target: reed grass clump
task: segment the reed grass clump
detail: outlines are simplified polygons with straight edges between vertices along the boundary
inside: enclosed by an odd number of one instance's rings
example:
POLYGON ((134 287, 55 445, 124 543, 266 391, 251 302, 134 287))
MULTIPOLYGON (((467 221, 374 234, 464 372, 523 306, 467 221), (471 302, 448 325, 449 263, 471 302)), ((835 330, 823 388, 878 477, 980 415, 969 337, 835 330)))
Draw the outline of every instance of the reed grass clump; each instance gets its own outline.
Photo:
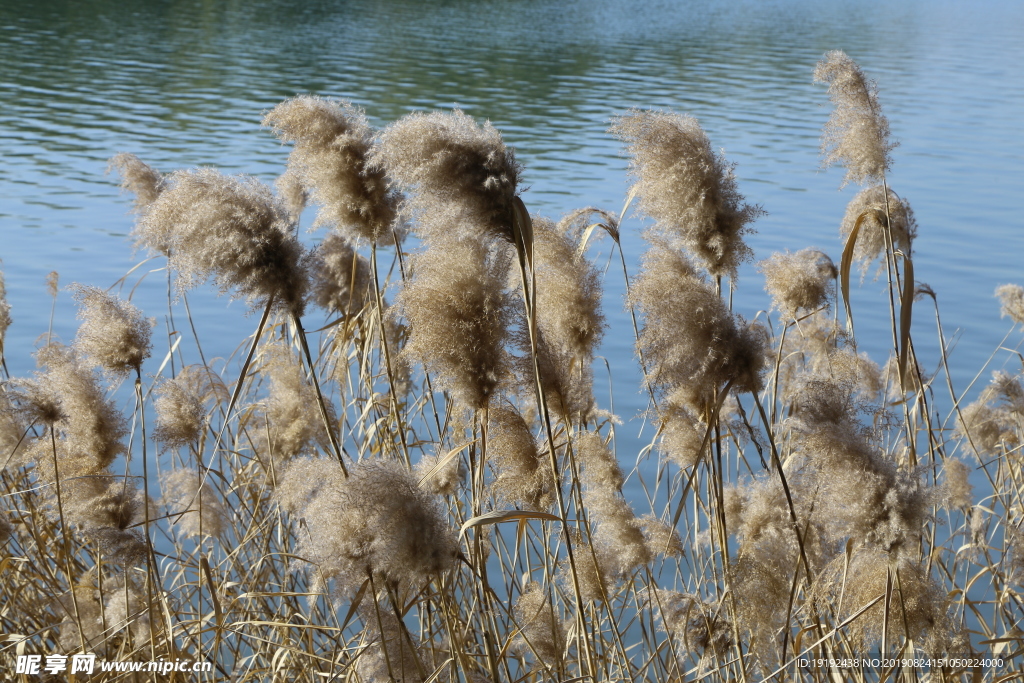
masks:
MULTIPOLYGON (((759 264, 777 316, 741 309, 732 299, 738 265, 754 256, 742 239, 761 210, 742 198, 732 169, 692 118, 668 112, 632 111, 612 124, 631 158, 635 197, 647 226, 592 206, 572 211, 559 223, 528 213, 520 195, 523 170, 495 127, 460 112, 412 114, 374 134, 361 110, 345 102, 298 96, 272 109, 264 122, 293 147, 275 191, 256 180, 199 168, 162 175, 130 154, 111 161, 136 199, 136 242, 167 258, 167 283, 139 277, 133 288, 166 287, 166 331, 109 290, 75 284, 82 320, 72 345, 41 335, 36 370, 12 378, 10 346, 0 349, 0 668, 14 670, 17 654, 94 653, 111 661, 194 660, 211 663, 195 680, 459 683, 577 681, 1005 681, 1019 679, 1024 533, 1020 530, 1024 393, 1019 364, 1021 287, 1004 284, 996 293, 1014 326, 993 359, 1007 359, 984 388, 958 387, 936 292, 914 279, 914 214, 886 181, 892 147, 872 83, 847 56, 830 52, 816 71, 838 106, 826 134, 826 161, 847 164, 847 180, 870 183, 851 201, 836 250, 803 249, 769 256, 759 264), (587 249, 603 233, 619 249, 647 411, 621 417, 594 386, 602 339, 630 332, 605 329, 606 278, 587 249), (201 315, 193 316, 185 293, 208 278, 263 312, 259 324, 228 359, 209 357, 201 315), (888 300, 855 312, 890 324, 893 348, 877 362, 857 342, 849 274, 880 260, 888 300), (319 205, 317 223, 331 229, 308 251, 296 236, 305 201, 319 205), (859 660, 877 654, 903 661, 897 668, 810 666, 811 661, 859 660), (914 320, 922 293, 936 301, 936 344, 914 320), (638 227, 646 249, 634 278, 621 244, 638 227), (986 669, 962 665, 969 656, 1004 660, 986 669)), ((0 340, 12 324, 0 278, 0 340)), ((131 672, 113 672, 104 681, 136 681, 131 672)), ((60 297, 55 273, 47 288, 60 297)))

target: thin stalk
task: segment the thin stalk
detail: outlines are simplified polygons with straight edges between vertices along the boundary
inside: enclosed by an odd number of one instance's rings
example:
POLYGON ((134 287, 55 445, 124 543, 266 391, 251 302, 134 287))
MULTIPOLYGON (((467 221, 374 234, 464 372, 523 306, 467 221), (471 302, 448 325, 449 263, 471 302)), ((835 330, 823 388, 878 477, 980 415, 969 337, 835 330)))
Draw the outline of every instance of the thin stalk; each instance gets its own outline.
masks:
POLYGON ((324 398, 322 394, 315 366, 312 359, 306 335, 298 315, 292 312, 292 320, 296 330, 308 368, 310 377, 314 387, 317 401, 317 405, 335 455, 338 460, 344 476, 348 478, 348 473, 343 456, 347 454, 343 446, 338 443, 334 427, 331 422, 324 398))

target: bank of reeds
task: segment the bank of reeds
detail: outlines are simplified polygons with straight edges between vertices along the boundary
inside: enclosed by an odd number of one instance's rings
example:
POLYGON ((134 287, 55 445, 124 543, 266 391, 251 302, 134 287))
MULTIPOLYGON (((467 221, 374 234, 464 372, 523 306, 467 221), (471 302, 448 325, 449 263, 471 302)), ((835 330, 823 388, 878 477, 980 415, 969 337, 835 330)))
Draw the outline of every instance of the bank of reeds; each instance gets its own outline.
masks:
MULTIPOLYGON (((13 673, 17 655, 93 653, 105 661, 186 660, 212 663, 211 673, 170 673, 161 680, 376 681, 1006 680, 1021 668, 1024 562, 1022 440, 1024 393, 1021 376, 999 371, 981 392, 953 385, 937 296, 914 278, 912 208, 886 181, 893 146, 874 86, 845 54, 829 53, 814 74, 828 85, 836 109, 823 138, 826 162, 846 165, 848 182, 867 183, 842 217, 836 258, 812 248, 759 261, 774 311, 743 317, 730 306, 739 264, 754 258, 744 239, 763 209, 744 200, 732 169, 693 118, 667 112, 632 110, 610 128, 625 143, 635 181, 628 202, 646 222, 647 251, 634 271, 622 261, 634 329, 606 331, 601 273, 587 255, 600 230, 617 243, 627 216, 588 207, 557 221, 530 214, 519 195, 522 169, 497 130, 460 112, 411 115, 376 133, 350 103, 301 96, 275 107, 264 121, 293 149, 277 191, 255 180, 202 169, 162 174, 129 154, 112 161, 135 200, 137 245, 165 262, 172 329, 162 339, 134 304, 99 288, 73 285, 83 323, 68 346, 45 336, 32 377, 5 377, 0 394, 0 669, 13 673), (649 447, 640 453, 617 452, 615 433, 639 424, 615 417, 594 389, 594 352, 609 333, 636 336, 638 382, 648 398, 649 447), (208 365, 187 305, 189 291, 209 280, 253 306, 252 329, 230 371, 208 365), (857 349, 854 321, 880 313, 891 323, 891 358, 873 360, 857 349), (858 310, 850 304, 853 267, 886 274, 888 310, 858 310), (932 375, 917 360, 910 321, 932 316, 943 353, 932 375), (328 232, 311 251, 297 239, 298 219, 307 200, 319 206, 315 226, 328 232), (842 667, 832 662, 880 655, 908 660, 950 656, 944 663, 842 667), (132 390, 133 410, 123 413, 111 397, 132 390), (1004 659, 999 667, 969 667, 970 657, 1004 659)), ((1022 288, 1008 284, 997 292, 1013 325, 1024 324, 1022 288)), ((12 319, 0 282, 0 345, 12 319)), ((102 680, 143 680, 149 675, 110 674, 102 680)))

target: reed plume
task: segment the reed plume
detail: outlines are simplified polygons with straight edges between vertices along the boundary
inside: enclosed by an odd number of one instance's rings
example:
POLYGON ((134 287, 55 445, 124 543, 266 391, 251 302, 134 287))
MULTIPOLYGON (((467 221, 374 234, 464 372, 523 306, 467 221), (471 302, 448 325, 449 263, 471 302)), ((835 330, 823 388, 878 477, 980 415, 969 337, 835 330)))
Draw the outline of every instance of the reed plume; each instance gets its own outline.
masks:
POLYGON ((945 461, 943 468, 944 480, 939 491, 942 504, 948 509, 969 509, 973 504, 973 487, 969 480, 971 468, 961 460, 950 458, 945 461))
POLYGON ((0 270, 0 359, 3 359, 4 343, 7 331, 12 323, 12 319, 10 314, 11 306, 7 300, 5 282, 2 270, 0 270))
POLYGON ((861 190, 848 204, 841 226, 841 234, 846 242, 859 222, 860 226, 854 252, 854 259, 861 264, 862 275, 866 274, 870 264, 887 252, 886 222, 888 217, 893 249, 901 250, 909 256, 911 252, 913 239, 917 237, 917 224, 912 210, 908 202, 891 190, 883 191, 883 185, 874 185, 861 190))
POLYGON ((566 628, 555 612, 552 605, 540 584, 536 582, 530 582, 516 601, 513 609, 521 634, 513 646, 521 652, 530 652, 546 666, 559 672, 563 669, 564 654, 567 646, 566 628))
POLYGON ((106 558, 124 567, 138 566, 145 561, 148 549, 145 538, 136 527, 143 523, 145 500, 143 493, 131 482, 126 482, 123 478, 107 476, 83 480, 64 481, 64 517, 81 528, 86 538, 93 542, 106 558))
POLYGON ((340 235, 333 232, 328 234, 313 254, 311 265, 312 283, 312 299, 319 306, 330 312, 350 316, 356 315, 368 304, 374 304, 371 264, 340 235))
POLYGON ((146 210, 166 187, 165 178, 161 173, 144 162, 136 155, 129 153, 120 153, 109 159, 108 170, 116 169, 121 177, 121 189, 135 195, 135 210, 140 213, 146 210))
POLYGON ((392 243, 400 195, 389 185, 382 169, 368 164, 374 148, 374 134, 362 110, 343 100, 329 100, 312 96, 297 96, 274 107, 264 118, 262 125, 272 127, 276 135, 285 143, 295 143, 289 158, 287 177, 294 178, 308 191, 312 200, 320 206, 313 228, 331 226, 351 242, 366 241, 373 243, 392 243))
MULTIPOLYGON (((106 469, 125 449, 122 439, 128 433, 125 418, 105 394, 96 375, 84 366, 72 349, 53 344, 39 352, 39 360, 46 370, 36 373, 35 379, 23 379, 12 382, 14 393, 13 399, 20 415, 28 424, 50 425, 60 437, 56 440, 62 478, 96 473, 106 469)), ((33 458, 46 478, 54 477, 50 439, 44 437, 33 442, 27 455, 33 458)))
POLYGON ((467 468, 460 457, 451 458, 446 464, 440 464, 446 454, 439 450, 434 454, 424 456, 417 464, 414 471, 419 481, 419 486, 431 494, 443 496, 457 496, 459 485, 465 480, 467 473, 467 468))
POLYGON ((379 144, 370 155, 372 164, 380 167, 401 186, 415 190, 410 202, 424 231, 435 236, 475 234, 480 237, 499 238, 514 244, 512 229, 512 210, 521 177, 521 166, 516 162, 514 151, 505 145, 499 132, 487 121, 481 127, 469 116, 456 109, 450 113, 409 114, 382 131, 379 144))
POLYGON ((737 187, 733 166, 712 148, 710 141, 695 118, 667 112, 632 110, 629 114, 615 120, 610 131, 626 143, 631 157, 630 172, 637 180, 631 191, 639 198, 639 209, 656 221, 655 230, 669 239, 681 241, 695 261, 713 277, 727 276, 735 283, 738 266, 752 257, 752 250, 743 242, 743 236, 753 231, 748 225, 764 213, 760 207, 745 203, 737 187))
POLYGON ((417 587, 446 571, 453 565, 458 547, 438 498, 419 488, 417 479, 399 463, 368 460, 357 462, 345 480, 340 468, 321 460, 298 459, 286 468, 278 496, 284 505, 303 517, 309 529, 309 541, 301 544, 302 550, 327 578, 335 580, 340 593, 355 591, 371 575, 384 585, 417 587), (318 483, 310 491, 310 481, 318 483))
MULTIPOLYGON (((1024 287, 1017 285, 1008 284, 997 287, 995 292, 1001 303, 1001 316, 1008 317, 1015 323, 1020 324, 1024 324, 1024 287)), ((0 304, 0 318, 2 318, 2 304, 0 304)), ((2 331, 0 331, 0 340, 2 340, 2 331)))
POLYGON ((737 393, 757 391, 761 388, 761 372, 765 364, 766 339, 731 313, 713 288, 698 275, 685 257, 662 240, 653 238, 643 260, 642 269, 631 289, 631 301, 644 316, 644 325, 637 345, 648 364, 651 382, 674 403, 684 406, 703 416, 709 409, 713 395, 729 382, 737 393))
POLYGON ((485 407, 500 385, 508 380, 509 362, 505 348, 508 324, 511 319, 511 305, 504 287, 508 265, 507 255, 497 250, 490 250, 478 241, 460 240, 426 250, 411 261, 412 278, 396 296, 395 307, 408 323, 409 336, 403 356, 424 366, 437 380, 438 385, 464 406, 474 410, 485 407))
POLYGON ((376 604, 372 606, 361 606, 361 615, 367 627, 362 636, 363 644, 354 668, 357 674, 357 680, 370 682, 421 683, 425 680, 424 666, 416 645, 410 641, 407 630, 403 629, 392 609, 382 604, 376 604))
POLYGON ((209 536, 218 538, 228 527, 230 515, 221 496, 214 490, 212 481, 203 482, 200 472, 187 468, 178 468, 161 474, 160 481, 162 493, 162 503, 171 514, 180 533, 187 537, 209 536))
POLYGON ((309 193, 304 186, 302 180, 294 170, 287 168, 274 182, 274 187, 277 195, 286 208, 292 222, 298 225, 301 215, 306 207, 309 200, 309 193))
MULTIPOLYGON (((284 345, 276 344, 265 347, 261 372, 269 381, 268 395, 263 404, 259 421, 264 425, 257 438, 257 451, 270 455, 277 462, 286 461, 317 446, 325 450, 330 449, 330 441, 323 421, 318 413, 309 409, 317 403, 314 388, 307 382, 302 367, 296 362, 294 354, 284 345)), ((332 425, 336 422, 332 406, 327 405, 328 417, 332 425)), ((271 463, 263 463, 268 469, 271 463)))
POLYGON ((828 305, 832 295, 834 282, 839 273, 831 259, 825 253, 808 247, 795 253, 774 253, 769 259, 759 262, 759 268, 765 277, 765 288, 771 297, 774 306, 787 318, 794 318, 798 310, 803 309, 809 312, 828 305))
POLYGON ((162 448, 172 450, 198 443, 207 427, 209 416, 204 405, 204 383, 211 373, 207 368, 199 366, 185 367, 174 379, 164 381, 157 386, 154 407, 156 411, 156 426, 152 437, 161 444, 162 448))
POLYGON ((520 413, 510 407, 494 406, 488 412, 489 459, 496 472, 496 476, 491 485, 492 491, 498 500, 511 505, 520 505, 529 510, 546 511, 554 504, 554 483, 546 454, 539 450, 537 441, 520 413))
POLYGON ((814 72, 814 82, 827 83, 829 95, 835 107, 822 135, 822 150, 826 167, 835 163, 844 163, 848 169, 843 184, 850 182, 862 183, 866 181, 882 182, 891 164, 890 152, 897 145, 889 141, 889 124, 879 105, 876 83, 867 78, 856 63, 842 51, 830 51, 819 61, 814 72))
POLYGON ((144 318, 142 312, 131 303, 111 295, 99 288, 76 284, 71 287, 79 306, 79 318, 84 321, 79 328, 74 343, 76 350, 113 377, 123 378, 133 371, 140 373, 142 362, 151 354, 151 321, 144 318))
POLYGON ((816 604, 824 600, 836 606, 842 594, 842 609, 838 616, 845 619, 883 596, 848 626, 850 635, 859 648, 865 648, 880 641, 887 621, 889 632, 921 644, 923 650, 928 653, 965 652, 970 651, 964 635, 947 613, 948 604, 945 590, 929 576, 924 566, 907 561, 894 561, 885 554, 869 548, 856 551, 845 568, 846 557, 839 556, 819 578, 811 592, 816 604), (891 595, 887 606, 883 597, 887 594, 887 583, 891 584, 891 595))
MULTIPOLYGON (((565 420, 589 419, 594 406, 591 365, 594 352, 601 340, 605 325, 601 308, 601 284, 595 268, 579 251, 578 241, 565 232, 562 225, 540 216, 533 216, 533 259, 536 288, 535 316, 537 332, 535 344, 542 388, 552 409, 565 420)), ((522 388, 528 394, 532 393, 535 379, 528 328, 524 324, 515 334, 516 345, 523 351, 523 356, 516 360, 517 377, 522 388)))
POLYGON ((706 601, 696 595, 670 591, 660 591, 657 597, 663 629, 674 636, 676 646, 683 654, 694 652, 703 657, 723 656, 732 646, 733 642, 728 620, 722 613, 721 605, 706 601))
POLYGON ((263 307, 273 300, 274 308, 302 317, 309 285, 305 253, 297 239, 287 210, 267 186, 252 178, 225 176, 212 168, 175 172, 167 178, 167 187, 149 207, 136 227, 135 234, 140 244, 169 254, 169 266, 178 273, 178 291, 187 290, 211 277, 223 292, 234 289, 256 307, 263 307))
POLYGON ((807 378, 794 403, 792 426, 796 451, 808 459, 817 472, 823 511, 831 519, 830 532, 834 538, 851 537, 859 541, 866 541, 897 557, 913 551, 927 520, 934 492, 920 480, 920 472, 900 467, 878 447, 869 428, 858 422, 853 383, 822 377, 807 378))

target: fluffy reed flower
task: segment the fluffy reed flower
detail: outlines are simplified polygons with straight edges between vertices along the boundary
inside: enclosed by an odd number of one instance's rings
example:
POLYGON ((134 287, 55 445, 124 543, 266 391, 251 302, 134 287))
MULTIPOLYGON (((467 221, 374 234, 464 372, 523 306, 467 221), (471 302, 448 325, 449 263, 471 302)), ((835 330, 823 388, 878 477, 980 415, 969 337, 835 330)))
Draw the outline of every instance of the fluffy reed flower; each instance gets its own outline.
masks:
POLYGON ((396 298, 395 307, 407 319, 409 335, 403 356, 414 362, 420 362, 437 380, 438 386, 451 394, 458 402, 471 409, 483 408, 507 376, 509 366, 505 349, 508 325, 511 315, 510 303, 503 288, 508 261, 478 241, 458 240, 439 246, 432 246, 411 261, 413 276, 396 298))
MULTIPOLYGON (((584 603, 603 601, 613 597, 613 591, 621 577, 616 573, 617 561, 613 554, 614 549, 604 544, 595 543, 588 545, 578 539, 574 539, 576 578, 580 591, 580 598, 584 603)), ((571 593, 574 589, 573 578, 569 561, 566 557, 559 565, 556 577, 565 590, 571 593)))
POLYGON ((809 312, 828 305, 833 291, 832 285, 839 272, 829 257, 820 251, 808 247, 793 254, 775 252, 770 258, 760 262, 759 268, 765 277, 765 288, 771 297, 774 307, 788 318, 794 318, 799 309, 804 309, 809 312))
POLYGON ((530 652, 538 658, 544 665, 557 671, 562 669, 567 638, 565 626, 557 616, 547 596, 539 583, 531 581, 516 601, 513 610, 520 633, 513 646, 522 653, 530 652))
POLYGON ((631 290, 631 300, 644 316, 645 322, 637 345, 648 365, 651 382, 677 402, 702 415, 708 410, 714 393, 729 381, 736 393, 758 391, 761 386, 760 373, 765 364, 766 339, 729 311, 716 292, 697 274, 684 256, 660 240, 654 240, 644 257, 642 269, 631 290))
MULTIPOLYGON (((558 225, 543 217, 534 216, 534 269, 536 280, 537 357, 542 387, 553 410, 567 420, 588 418, 594 406, 591 363, 594 351, 603 335, 604 317, 600 310, 601 286, 595 267, 578 252, 577 243, 558 225)), ((535 379, 529 335, 524 326, 516 335, 516 343, 525 353, 516 363, 517 376, 524 389, 532 389, 535 379)))
POLYGON ((132 483, 126 483, 123 478, 111 477, 93 477, 86 480, 75 480, 63 483, 65 519, 79 526, 87 538, 97 545, 105 558, 125 567, 135 566, 145 561, 147 546, 144 537, 136 527, 143 522, 144 500, 142 492, 132 483))
POLYGON ((969 480, 970 468, 967 464, 960 460, 950 458, 946 460, 943 468, 945 477, 940 490, 942 504, 949 509, 969 509, 973 503, 972 486, 969 480))
POLYGON ((427 673, 421 660, 417 647, 407 636, 408 631, 402 628, 392 609, 382 604, 366 605, 364 602, 359 611, 365 627, 363 635, 364 644, 355 661, 356 680, 369 682, 422 683, 427 673))
POLYGON ((536 278, 536 311, 537 323, 548 343, 579 358, 589 360, 602 337, 605 324, 600 308, 602 289, 597 269, 578 251, 578 244, 552 221, 541 216, 533 216, 534 273, 536 278))
POLYGON ((339 468, 301 459, 287 466, 278 499, 304 517, 310 540, 301 543, 301 553, 311 558, 328 579, 334 579, 340 592, 354 591, 372 574, 377 581, 415 586, 449 569, 454 563, 458 546, 439 499, 420 488, 417 479, 398 462, 363 460, 352 467, 346 480, 339 468), (309 474, 314 472, 319 476, 311 490, 309 474), (307 502, 296 504, 296 497, 305 498, 307 502))
MULTIPOLYGON (((766 563, 763 558, 742 553, 731 561, 730 587, 735 591, 736 617, 740 629, 750 634, 751 652, 759 659, 762 666, 769 667, 778 663, 778 646, 775 636, 785 625, 789 596, 797 566, 782 558, 769 558, 766 563)), ((793 536, 792 527, 789 536, 793 536)))
POLYGON ((342 237, 331 231, 313 253, 311 268, 312 280, 312 298, 317 305, 331 312, 348 316, 355 315, 369 303, 374 303, 371 264, 342 237))
MULTIPOLYGON (((862 189, 848 204, 840 230, 844 241, 848 240, 859 219, 863 216, 854 250, 854 257, 861 265, 862 276, 866 273, 871 263, 887 252, 887 241, 885 228, 886 214, 886 196, 880 184, 862 189)), ((888 193, 888 213, 892 236, 893 248, 910 255, 913 240, 917 235, 917 224, 912 210, 908 202, 890 189, 888 193)))
POLYGON ((685 550, 679 532, 668 523, 649 515, 639 519, 640 525, 648 551, 651 556, 665 556, 682 557, 685 550))
POLYGON ((148 165, 135 155, 128 153, 120 153, 109 159, 108 170, 116 168, 121 178, 121 189, 135 194, 135 210, 139 212, 146 210, 166 187, 164 176, 160 172, 148 165))
POLYGON ((105 588, 104 616, 109 630, 114 632, 123 631, 135 648, 147 647, 152 638, 159 643, 164 634, 163 622, 158 613, 152 615, 150 607, 157 607, 157 601, 147 604, 147 590, 128 575, 128 579, 119 581, 120 585, 105 588))
POLYGON ((272 127, 281 141, 295 145, 289 157, 288 169, 310 193, 313 201, 321 206, 313 227, 333 226, 352 241, 363 240, 378 243, 393 242, 392 228, 396 219, 399 194, 389 187, 383 171, 378 167, 369 167, 368 160, 373 150, 373 132, 362 110, 345 101, 328 100, 312 96, 297 96, 278 105, 265 116, 263 125, 272 127))
POLYGON ((580 479, 588 487, 605 489, 615 491, 620 491, 624 482, 624 477, 621 469, 613 453, 607 446, 599 433, 588 431, 578 434, 576 441, 576 459, 581 466, 580 479))
MULTIPOLYGON (((1024 286, 1008 284, 999 286, 995 291, 996 296, 999 297, 1001 304, 1001 317, 1010 317, 1012 321, 1019 324, 1024 324, 1024 286)), ((2 319, 2 303, 0 303, 0 319, 2 319)), ((2 340, 2 328, 0 328, 0 340, 2 340)), ((0 288, 2 288, 2 282, 0 282, 0 288)), ((0 325, 2 325, 2 320, 0 320, 0 325)))
POLYGON ((79 583, 72 587, 74 596, 68 591, 54 600, 57 610, 63 617, 59 625, 59 647, 66 652, 79 651, 83 638, 89 650, 108 651, 107 636, 103 628, 103 605, 99 599, 100 594, 90 572, 79 583))
POLYGON ((546 459, 538 450, 537 442, 521 415, 511 407, 491 407, 488 413, 488 457, 497 474, 491 486, 495 496, 506 503, 538 511, 547 511, 554 502, 554 491, 551 471, 546 459))
POLYGON ((0 271, 0 356, 2 356, 4 345, 4 340, 8 329, 12 323, 12 319, 10 315, 11 308, 6 297, 6 291, 3 273, 4 272, 0 271))
POLYGON ((870 429, 859 423, 852 384, 819 377, 808 379, 794 400, 793 437, 797 452, 807 457, 817 471, 823 513, 830 516, 830 533, 836 538, 847 536, 874 544, 897 555, 914 548, 928 517, 934 493, 920 481, 919 473, 901 468, 877 446, 870 429))
MULTIPOLYGON (((891 561, 890 555, 871 549, 861 549, 854 553, 848 568, 844 568, 846 557, 841 555, 818 577, 812 590, 814 603, 829 602, 836 608, 842 595, 842 606, 837 618, 846 619, 877 598, 886 594, 887 581, 892 581, 892 593, 888 608, 888 626, 891 637, 912 639, 921 644, 927 653, 966 652, 967 644, 947 613, 946 591, 928 575, 924 567, 909 561, 891 561)), ((848 633, 855 644, 863 649, 880 640, 886 617, 885 597, 848 625, 848 633)))
POLYGON ((622 472, 611 450, 607 448, 600 434, 593 432, 582 432, 577 439, 577 458, 581 465, 581 479, 585 485, 583 496, 584 505, 595 523, 594 543, 602 548, 602 572, 614 578, 621 578, 639 566, 650 562, 651 556, 643 531, 644 523, 636 517, 632 508, 619 494, 624 480, 622 472))
POLYGON ((292 223, 298 224, 309 199, 308 193, 303 185, 302 180, 294 170, 286 169, 274 182, 275 191, 287 210, 292 223))
POLYGON ((457 109, 449 113, 412 113, 385 128, 371 157, 373 164, 379 166, 402 186, 416 190, 410 201, 427 233, 441 235, 452 231, 501 238, 513 244, 512 223, 513 200, 517 193, 522 171, 511 148, 506 147, 499 132, 487 121, 481 127, 469 116, 457 109))
MULTIPOLYGON (((56 442, 62 477, 83 476, 103 471, 125 448, 121 440, 128 433, 125 418, 105 394, 96 375, 84 367, 74 352, 66 347, 52 345, 39 352, 39 362, 46 367, 31 380, 18 380, 12 383, 15 389, 14 402, 21 417, 29 424, 45 424, 51 426, 59 436, 56 442)), ((32 444, 27 455, 35 461, 46 479, 54 476, 50 438, 43 437, 32 444)))
POLYGON ((682 241, 698 264, 713 277, 728 276, 735 282, 738 265, 752 257, 752 251, 743 241, 743 236, 751 232, 750 223, 764 213, 760 207, 746 204, 737 187, 733 166, 714 151, 708 138, 695 118, 667 112, 632 110, 629 114, 615 120, 610 132, 627 143, 631 161, 631 173, 637 180, 633 188, 639 200, 639 209, 656 221, 656 229, 665 235, 682 241))
MULTIPOLYGON (((738 553, 731 561, 730 587, 736 594, 737 619, 741 628, 751 633, 751 643, 758 643, 754 650, 762 664, 775 661, 776 651, 775 635, 783 628, 795 575, 802 570, 800 544, 793 524, 788 501, 778 476, 756 480, 741 488, 727 491, 723 504, 728 532, 736 535, 738 553)), ((822 503, 814 480, 792 469, 787 474, 805 554, 811 566, 811 573, 816 573, 834 551, 834 541, 828 534, 828 520, 820 514, 822 503)))
MULTIPOLYGON (((591 417, 595 409, 595 402, 593 394, 593 372, 589 362, 549 343, 543 333, 538 329, 536 348, 537 363, 542 390, 552 412, 567 422, 585 421, 591 417)), ((513 333, 515 344, 524 352, 513 360, 515 380, 522 395, 533 396, 536 378, 527 328, 519 327, 513 333)))
POLYGON ((213 482, 209 480, 200 488, 202 477, 198 471, 187 468, 180 468, 161 473, 160 480, 162 495, 161 503, 167 507, 168 513, 175 516, 177 529, 186 537, 198 537, 202 535, 217 537, 227 528, 230 515, 222 499, 213 487, 213 482))
POLYGON ((431 476, 427 477, 447 454, 440 450, 432 455, 425 455, 416 465, 414 471, 421 487, 433 495, 456 496, 458 488, 468 473, 461 457, 455 456, 437 470, 431 476))
MULTIPOLYGON (((264 347, 264 361, 260 372, 269 379, 268 397, 264 402, 259 441, 264 450, 279 462, 291 459, 317 444, 325 450, 330 448, 330 442, 323 420, 317 411, 309 408, 316 405, 316 397, 314 387, 307 382, 302 366, 296 361, 296 357, 287 347, 280 344, 275 344, 264 347)), ((329 417, 333 423, 332 406, 327 405, 329 417)))
POLYGON ((208 424, 209 416, 204 406, 204 393, 203 388, 210 371, 201 366, 191 366, 184 369, 173 379, 160 382, 155 391, 156 426, 152 437, 161 444, 164 449, 174 449, 198 443, 208 424))
POLYGON ((867 78, 856 63, 842 51, 830 51, 818 63, 814 72, 814 82, 828 83, 828 91, 835 108, 823 131, 822 150, 826 167, 838 162, 846 164, 847 172, 843 182, 882 181, 891 164, 890 152, 897 144, 889 142, 889 125, 878 102, 876 83, 867 78))
POLYGON ((659 451, 667 458, 681 468, 691 467, 699 462, 702 454, 701 450, 706 426, 698 422, 685 407, 670 402, 665 405, 659 418, 659 424, 661 432, 661 439, 659 443, 659 451))
MULTIPOLYGON (((831 372, 831 376, 839 383, 852 387, 853 391, 853 397, 860 402, 873 402, 879 398, 884 387, 883 370, 864 352, 858 354, 850 348, 840 348, 829 354, 826 360, 827 366, 831 372)), ((818 370, 823 371, 825 363, 818 370)))
POLYGON ((660 607, 662 628, 673 636, 677 648, 683 652, 693 652, 699 655, 723 656, 732 646, 732 638, 729 622, 721 613, 721 606, 713 603, 706 602, 696 595, 680 593, 675 591, 660 591, 652 601, 660 607))
POLYGON ((129 302, 109 294, 100 288, 76 284, 71 287, 79 306, 78 317, 84 321, 79 328, 74 343, 76 350, 114 377, 125 378, 131 371, 140 372, 142 362, 151 354, 151 325, 139 309, 129 302))
POLYGON ((299 315, 303 312, 308 285, 304 251, 297 239, 287 210, 266 185, 253 178, 225 176, 212 168, 174 172, 166 179, 167 187, 149 207, 134 230, 138 243, 169 254, 169 266, 178 273, 178 290, 184 291, 212 277, 222 292, 234 288, 255 307, 264 306, 273 298, 276 309, 299 315))
POLYGON ((1024 415, 1024 389, 1017 378, 1004 372, 994 372, 992 381, 981 393, 977 400, 958 412, 958 423, 954 435, 968 442, 978 454, 996 454, 1001 446, 1013 446, 1020 442, 1018 423, 1024 415))

